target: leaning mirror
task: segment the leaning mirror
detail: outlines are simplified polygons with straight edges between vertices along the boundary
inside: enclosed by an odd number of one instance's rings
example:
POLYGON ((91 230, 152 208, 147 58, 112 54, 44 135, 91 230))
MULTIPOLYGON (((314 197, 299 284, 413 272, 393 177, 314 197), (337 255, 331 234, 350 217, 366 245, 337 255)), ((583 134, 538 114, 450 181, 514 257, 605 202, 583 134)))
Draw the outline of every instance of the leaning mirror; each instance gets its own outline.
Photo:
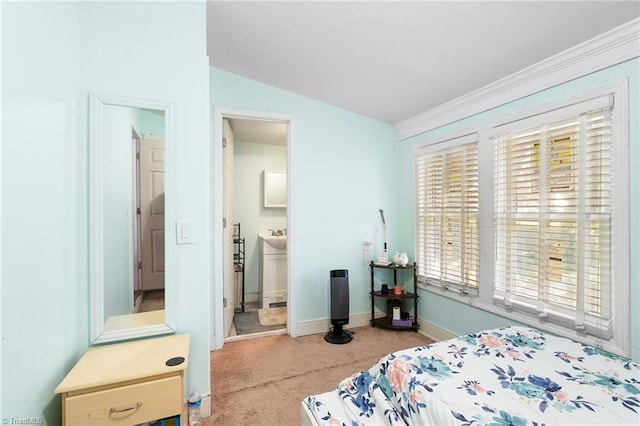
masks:
POLYGON ((167 104, 89 94, 89 146, 90 204, 89 208, 90 256, 91 343, 101 343, 175 332, 173 320, 174 284, 171 279, 172 244, 165 244, 165 229, 171 221, 171 192, 168 184, 171 166, 172 130, 172 104, 167 104))

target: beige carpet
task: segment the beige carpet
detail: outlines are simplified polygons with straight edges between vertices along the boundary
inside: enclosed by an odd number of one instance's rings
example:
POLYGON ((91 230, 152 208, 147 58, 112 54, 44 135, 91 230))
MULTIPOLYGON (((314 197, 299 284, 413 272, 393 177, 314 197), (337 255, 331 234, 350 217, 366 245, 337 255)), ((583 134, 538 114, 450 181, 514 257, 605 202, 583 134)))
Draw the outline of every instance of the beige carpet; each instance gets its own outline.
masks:
POLYGON ((267 326, 286 325, 287 315, 287 307, 277 307, 275 308, 269 308, 259 309, 258 314, 260 325, 267 326))
POLYGON ((427 344, 433 341, 418 333, 407 331, 396 331, 367 327, 350 329, 355 332, 353 342, 342 345, 334 345, 324 341, 324 334, 319 334, 294 338, 285 335, 228 343, 220 350, 211 352, 211 370, 212 416, 204 419, 203 426, 246 425, 300 425, 300 403, 305 396, 333 390, 341 380, 356 372, 370 368, 379 358, 390 352, 410 347, 427 344))
POLYGON ((145 291, 144 296, 139 312, 146 312, 164 309, 165 301, 164 290, 153 290, 149 291, 145 291))

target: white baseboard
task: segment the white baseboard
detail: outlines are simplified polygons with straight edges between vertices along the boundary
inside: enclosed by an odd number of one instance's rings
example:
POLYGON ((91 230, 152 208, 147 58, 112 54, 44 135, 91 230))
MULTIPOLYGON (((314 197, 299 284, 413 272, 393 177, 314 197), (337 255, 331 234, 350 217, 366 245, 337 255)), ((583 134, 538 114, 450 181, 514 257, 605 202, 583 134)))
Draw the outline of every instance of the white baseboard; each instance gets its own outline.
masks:
MULTIPOLYGON (((201 417, 207 417, 211 416, 212 412, 211 407, 211 393, 206 395, 201 395, 201 402, 200 409, 201 417)), ((186 398, 184 405, 184 413, 188 414, 188 401, 186 398)), ((188 417, 187 420, 188 422, 188 417)))
MULTIPOLYGON (((323 333, 328 332, 331 327, 330 319, 321 319, 323 320, 318 320, 299 322, 297 324, 297 335, 300 336, 323 333)), ((370 313, 353 314, 349 316, 349 322, 345 329, 370 325, 370 313)), ((375 316, 378 317, 386 315, 381 311, 376 311, 375 316)))
MULTIPOLYGON (((418 332, 436 341, 448 340, 458 335, 418 317, 418 321, 419 327, 418 332)), ((331 326, 329 318, 322 320, 316 320, 312 321, 298 322, 297 326, 298 336, 301 336, 328 332, 331 326)), ((346 328, 350 328, 366 326, 370 325, 370 313, 362 313, 358 314, 350 315, 349 319, 349 323, 346 328)), ((378 318, 386 315, 385 311, 376 310, 375 317, 378 318)))
MULTIPOLYGON (((255 339, 256 338, 255 334, 246 334, 242 335, 237 335, 231 336, 224 338, 224 343, 235 342, 239 341, 255 339)), ((260 333, 260 337, 267 337, 279 335, 283 335, 287 334, 287 328, 281 328, 283 329, 273 330, 267 331, 260 333)))
POLYGON ((203 417, 207 417, 211 416, 212 412, 211 407, 211 395, 209 394, 202 398, 201 407, 201 416, 203 417))
MULTIPOLYGON (((418 332, 436 341, 448 340, 458 335, 427 321, 422 318, 418 317, 419 328, 418 332)), ((298 322, 296 325, 296 337, 323 333, 327 333, 331 327, 330 319, 317 320, 298 322)), ((370 325, 370 313, 361 313, 359 314, 350 315, 349 323, 346 328, 350 328, 366 326, 370 325)), ((254 336, 240 335, 223 339, 225 343, 253 338, 254 336)), ((264 336, 287 334, 287 329, 266 332, 264 336)), ((215 346, 215 336, 211 336, 210 346, 212 350, 221 349, 215 346)), ((378 318, 386 315, 385 311, 375 310, 375 317, 378 318)))
POLYGON ((432 339, 435 341, 441 341, 450 339, 459 336, 451 332, 442 328, 423 319, 418 316, 419 332, 432 339))
POLYGON ((245 296, 245 303, 249 303, 256 302, 259 300, 259 295, 256 291, 256 293, 246 293, 245 296))

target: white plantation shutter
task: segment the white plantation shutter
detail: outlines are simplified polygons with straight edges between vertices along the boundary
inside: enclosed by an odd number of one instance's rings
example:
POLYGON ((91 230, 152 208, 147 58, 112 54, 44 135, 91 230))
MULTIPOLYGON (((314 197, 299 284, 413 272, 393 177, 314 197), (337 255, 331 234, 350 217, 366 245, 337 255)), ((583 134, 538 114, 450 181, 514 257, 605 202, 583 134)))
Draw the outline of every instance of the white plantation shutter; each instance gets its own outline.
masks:
POLYGON ((494 301, 512 309, 535 315, 541 319, 574 328, 579 331, 604 338, 611 338, 612 300, 612 221, 613 187, 612 148, 613 144, 611 107, 606 106, 564 119, 496 135, 492 138, 495 148, 494 201, 495 235, 494 301))
POLYGON ((420 282, 452 289, 457 291, 477 293, 478 283, 479 246, 478 233, 478 152, 477 136, 473 135, 449 142, 445 148, 428 147, 416 152, 417 254, 416 258, 420 282))

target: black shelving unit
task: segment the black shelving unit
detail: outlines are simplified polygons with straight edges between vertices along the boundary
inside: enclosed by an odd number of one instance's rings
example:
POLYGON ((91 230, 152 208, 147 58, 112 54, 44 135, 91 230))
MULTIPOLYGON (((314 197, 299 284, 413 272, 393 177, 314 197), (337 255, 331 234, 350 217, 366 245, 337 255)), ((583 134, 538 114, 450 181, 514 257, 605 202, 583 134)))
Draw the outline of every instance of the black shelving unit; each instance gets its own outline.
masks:
POLYGON ((241 275, 241 299, 240 308, 235 308, 244 313, 245 311, 245 238, 241 236, 241 225, 239 223, 233 225, 234 261, 234 272, 236 280, 238 279, 238 275, 241 275))
POLYGON ((401 266, 397 266, 393 264, 386 265, 377 264, 372 261, 370 264, 371 282, 371 289, 370 293, 371 297, 371 326, 396 330, 410 330, 417 331, 419 326, 417 321, 418 311, 417 301, 418 297, 417 290, 417 266, 415 262, 411 265, 401 266), (375 318, 375 299, 382 299, 388 301, 392 300, 397 302, 398 306, 402 308, 405 303, 413 304, 413 316, 410 326, 400 326, 394 325, 390 314, 380 318, 375 318), (393 285, 389 286, 388 293, 383 294, 381 290, 374 290, 374 273, 375 269, 389 270, 393 272, 393 285), (398 284, 398 272, 403 270, 412 270, 413 276, 413 292, 404 291, 400 294, 394 294, 394 286, 398 284))

